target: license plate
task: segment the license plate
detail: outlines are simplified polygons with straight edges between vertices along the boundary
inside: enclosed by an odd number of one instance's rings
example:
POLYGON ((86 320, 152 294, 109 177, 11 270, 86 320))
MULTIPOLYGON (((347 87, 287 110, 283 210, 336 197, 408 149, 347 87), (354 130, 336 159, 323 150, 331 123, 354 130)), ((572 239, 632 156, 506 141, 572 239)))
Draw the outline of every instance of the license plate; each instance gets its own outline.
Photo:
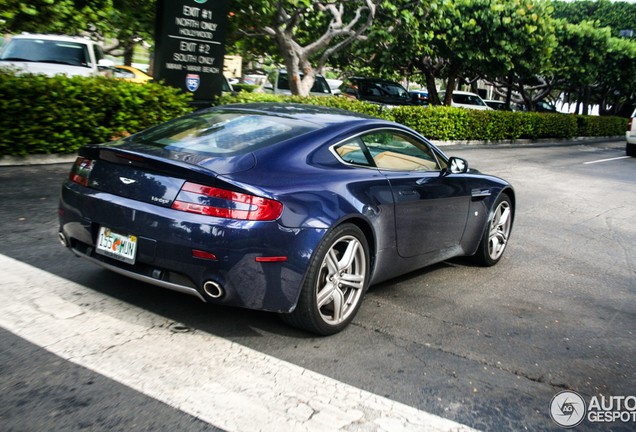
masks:
POLYGON ((99 232, 97 243, 96 252, 101 254, 133 265, 135 262, 137 247, 137 237, 135 236, 118 233, 113 231, 107 227, 101 226, 99 232))

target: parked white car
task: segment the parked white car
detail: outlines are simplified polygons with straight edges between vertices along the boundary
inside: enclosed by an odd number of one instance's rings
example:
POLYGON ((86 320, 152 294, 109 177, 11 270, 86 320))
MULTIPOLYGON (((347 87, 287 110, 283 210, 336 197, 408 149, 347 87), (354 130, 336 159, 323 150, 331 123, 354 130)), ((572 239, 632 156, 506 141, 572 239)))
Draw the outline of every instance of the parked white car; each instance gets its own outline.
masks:
MULTIPOLYGON (((267 79, 260 89, 260 92, 268 93, 278 95, 290 95, 292 94, 289 83, 288 75, 286 70, 280 69, 282 70, 275 70, 268 75, 267 79)), ((316 78, 310 92, 312 96, 332 96, 333 94, 330 87, 325 78, 321 75, 316 75, 316 78)))
POLYGON ((629 120, 628 127, 626 133, 626 155, 636 157, 636 109, 632 114, 629 120))
POLYGON ((16 69, 23 72, 52 76, 60 74, 71 76, 83 76, 110 75, 115 62, 105 59, 101 46, 94 41, 84 38, 54 35, 30 34, 14 35, 10 40, 6 41, 0 53, 0 67, 16 69))
MULTIPOLYGON (((480 96, 474 93, 461 91, 453 91, 452 98, 451 106, 455 107, 459 107, 471 109, 484 110, 492 110, 484 101, 480 96)), ((440 101, 443 101, 445 96, 445 91, 439 92, 439 97, 440 101)))

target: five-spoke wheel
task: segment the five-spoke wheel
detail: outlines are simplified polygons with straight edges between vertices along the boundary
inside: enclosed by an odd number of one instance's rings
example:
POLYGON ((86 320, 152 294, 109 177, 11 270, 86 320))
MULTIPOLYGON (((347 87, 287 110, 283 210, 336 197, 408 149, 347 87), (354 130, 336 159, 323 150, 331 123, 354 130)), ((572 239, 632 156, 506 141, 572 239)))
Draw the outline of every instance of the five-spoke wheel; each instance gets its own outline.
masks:
POLYGON ((314 255, 312 262, 296 308, 292 313, 281 315, 282 319, 289 324, 323 335, 338 333, 353 319, 359 308, 368 284, 369 274, 369 255, 367 241, 361 230, 353 224, 342 224, 327 234, 314 255))
POLYGON ((491 266, 497 263, 501 258, 506 247, 511 230, 514 214, 514 209, 511 200, 508 195, 504 193, 499 196, 496 202, 490 219, 486 226, 478 249, 473 258, 479 263, 486 266, 491 266))

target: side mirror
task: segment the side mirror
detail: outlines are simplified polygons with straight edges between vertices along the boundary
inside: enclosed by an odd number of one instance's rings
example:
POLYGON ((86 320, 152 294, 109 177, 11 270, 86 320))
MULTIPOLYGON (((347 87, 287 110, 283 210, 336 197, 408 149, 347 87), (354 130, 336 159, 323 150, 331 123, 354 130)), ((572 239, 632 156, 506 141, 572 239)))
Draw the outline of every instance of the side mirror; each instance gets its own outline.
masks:
POLYGON ((457 174, 466 173, 468 170, 468 162, 464 159, 456 157, 451 157, 448 162, 448 166, 442 170, 442 175, 457 174))

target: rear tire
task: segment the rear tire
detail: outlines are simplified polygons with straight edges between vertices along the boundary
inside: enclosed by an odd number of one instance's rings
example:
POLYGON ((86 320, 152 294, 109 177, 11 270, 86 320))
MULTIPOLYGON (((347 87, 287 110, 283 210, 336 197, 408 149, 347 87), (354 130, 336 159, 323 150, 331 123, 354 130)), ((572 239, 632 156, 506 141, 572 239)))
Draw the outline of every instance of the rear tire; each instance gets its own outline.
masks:
POLYGON ((507 194, 502 193, 495 203, 491 217, 486 225, 477 251, 472 257, 474 261, 483 266, 492 266, 498 263, 502 256, 505 250, 511 230, 514 213, 514 209, 510 198, 507 194))
POLYGON ((365 236, 357 226, 347 223, 335 228, 327 234, 314 254, 295 310, 288 314, 280 314, 281 319, 289 325, 321 335, 330 335, 340 332, 352 321, 359 309, 368 286, 370 270, 369 249, 365 236))
POLYGON ((631 144, 627 143, 626 146, 626 154, 627 156, 636 157, 636 144, 631 144))

